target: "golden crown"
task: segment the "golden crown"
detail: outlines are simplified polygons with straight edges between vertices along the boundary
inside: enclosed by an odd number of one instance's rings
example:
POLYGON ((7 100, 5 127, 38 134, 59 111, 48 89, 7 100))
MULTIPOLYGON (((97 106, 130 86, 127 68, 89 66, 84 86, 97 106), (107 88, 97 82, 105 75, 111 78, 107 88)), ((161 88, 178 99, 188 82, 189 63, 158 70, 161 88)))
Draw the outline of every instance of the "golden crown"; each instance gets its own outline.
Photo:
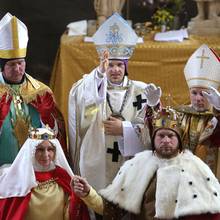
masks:
POLYGON ((167 128, 176 131, 181 137, 181 129, 179 120, 179 116, 178 112, 177 112, 173 109, 169 107, 165 107, 167 108, 162 108, 162 109, 156 112, 154 112, 154 116, 152 121, 153 129, 153 133, 154 135, 155 131, 161 128, 167 128))
POLYGON ((39 140, 46 140, 55 139, 56 137, 56 136, 53 130, 48 127, 44 128, 31 128, 29 131, 29 138, 39 140))

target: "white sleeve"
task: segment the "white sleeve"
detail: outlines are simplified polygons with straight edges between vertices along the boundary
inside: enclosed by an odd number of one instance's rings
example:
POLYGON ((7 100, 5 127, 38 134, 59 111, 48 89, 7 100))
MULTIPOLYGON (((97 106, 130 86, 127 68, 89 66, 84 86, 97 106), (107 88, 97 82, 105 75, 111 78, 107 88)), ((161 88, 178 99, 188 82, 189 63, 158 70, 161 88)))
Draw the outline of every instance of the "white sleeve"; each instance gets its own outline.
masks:
POLYGON ((97 68, 95 69, 83 79, 84 83, 84 88, 83 97, 85 100, 85 105, 87 106, 95 103, 96 104, 100 104, 104 101, 106 97, 107 87, 107 79, 106 74, 103 74, 103 78, 101 78, 98 76, 98 72, 97 68))
POLYGON ((118 139, 119 149, 122 155, 125 156, 134 156, 135 154, 144 150, 144 146, 143 145, 139 139, 139 138, 135 130, 130 121, 124 121, 122 122, 123 130, 123 137, 119 137, 118 139))
MULTIPOLYGON (((75 94, 75 90, 73 87, 70 91, 69 95, 68 106, 68 125, 69 137, 70 151, 71 151, 75 148, 76 140, 76 108, 75 94)), ((71 153, 73 154, 72 151, 71 153)))
POLYGON ((106 79, 106 75, 105 73, 103 74, 100 72, 98 67, 96 68, 96 72, 95 74, 97 75, 95 75, 97 87, 98 89, 99 103, 101 103, 105 100, 106 96, 106 88, 105 83, 106 79))

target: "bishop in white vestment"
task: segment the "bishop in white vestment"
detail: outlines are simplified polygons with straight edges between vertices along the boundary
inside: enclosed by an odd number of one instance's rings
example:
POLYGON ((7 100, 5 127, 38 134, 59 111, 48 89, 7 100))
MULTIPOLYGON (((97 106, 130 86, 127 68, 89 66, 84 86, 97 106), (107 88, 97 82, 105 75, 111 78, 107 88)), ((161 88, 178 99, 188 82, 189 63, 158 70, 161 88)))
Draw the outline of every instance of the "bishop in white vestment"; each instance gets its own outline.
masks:
POLYGON ((141 82, 128 79, 127 62, 133 51, 134 46, 137 41, 137 36, 123 18, 117 14, 114 14, 100 27, 93 37, 100 57, 100 65, 72 86, 69 96, 69 136, 71 157, 73 164, 74 173, 79 174, 87 178, 90 183, 98 190, 104 188, 112 181, 123 162, 131 157, 136 153, 144 150, 150 141, 149 135, 146 136, 144 142, 140 137, 140 132, 144 125, 145 106, 156 106, 160 101, 161 89, 152 84, 148 84, 141 82))

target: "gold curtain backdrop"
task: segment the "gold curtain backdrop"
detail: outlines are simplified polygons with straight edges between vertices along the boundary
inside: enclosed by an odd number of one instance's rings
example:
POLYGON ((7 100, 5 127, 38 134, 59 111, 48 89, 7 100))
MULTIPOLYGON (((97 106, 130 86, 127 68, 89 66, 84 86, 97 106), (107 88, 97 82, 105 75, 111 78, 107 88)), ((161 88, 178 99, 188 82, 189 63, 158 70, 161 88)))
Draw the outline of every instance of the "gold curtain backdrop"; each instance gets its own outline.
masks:
MULTIPOLYGON (((162 91, 162 99, 163 105, 170 105, 175 106, 179 104, 185 104, 189 102, 188 89, 183 72, 184 67, 188 58, 200 45, 204 43, 215 50, 219 55, 220 51, 220 37, 208 37, 190 36, 190 38, 181 42, 159 42, 153 41, 153 36, 150 35, 144 39, 144 43, 137 45, 133 55, 128 64, 129 79, 139 80, 147 83, 151 82, 161 87, 162 91)), ((83 37, 74 37, 64 34, 61 38, 60 46, 57 54, 53 69, 50 85, 51 88, 54 92, 57 103, 67 123, 68 105, 68 97, 70 89, 75 82, 82 78, 83 74, 88 73, 99 64, 99 59, 94 44, 84 42, 83 37)))

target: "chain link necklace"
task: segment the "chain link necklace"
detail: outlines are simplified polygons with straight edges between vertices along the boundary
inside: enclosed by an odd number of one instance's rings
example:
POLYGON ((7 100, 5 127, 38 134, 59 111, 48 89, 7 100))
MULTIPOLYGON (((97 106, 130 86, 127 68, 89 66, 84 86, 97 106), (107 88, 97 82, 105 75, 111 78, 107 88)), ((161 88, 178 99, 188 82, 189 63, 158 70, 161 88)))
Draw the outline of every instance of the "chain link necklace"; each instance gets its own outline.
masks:
MULTIPOLYGON (((116 111, 114 110, 112 105, 110 101, 110 96, 108 92, 107 93, 107 97, 106 95, 108 105, 112 113, 111 116, 117 118, 121 119, 121 120, 125 121, 125 119, 122 114, 122 113, 124 109, 124 107, 127 101, 130 94, 130 85, 127 90, 126 88, 126 90, 122 103, 121 107, 119 111, 116 111)), ((128 87, 129 81, 128 79, 127 85, 128 87)))

